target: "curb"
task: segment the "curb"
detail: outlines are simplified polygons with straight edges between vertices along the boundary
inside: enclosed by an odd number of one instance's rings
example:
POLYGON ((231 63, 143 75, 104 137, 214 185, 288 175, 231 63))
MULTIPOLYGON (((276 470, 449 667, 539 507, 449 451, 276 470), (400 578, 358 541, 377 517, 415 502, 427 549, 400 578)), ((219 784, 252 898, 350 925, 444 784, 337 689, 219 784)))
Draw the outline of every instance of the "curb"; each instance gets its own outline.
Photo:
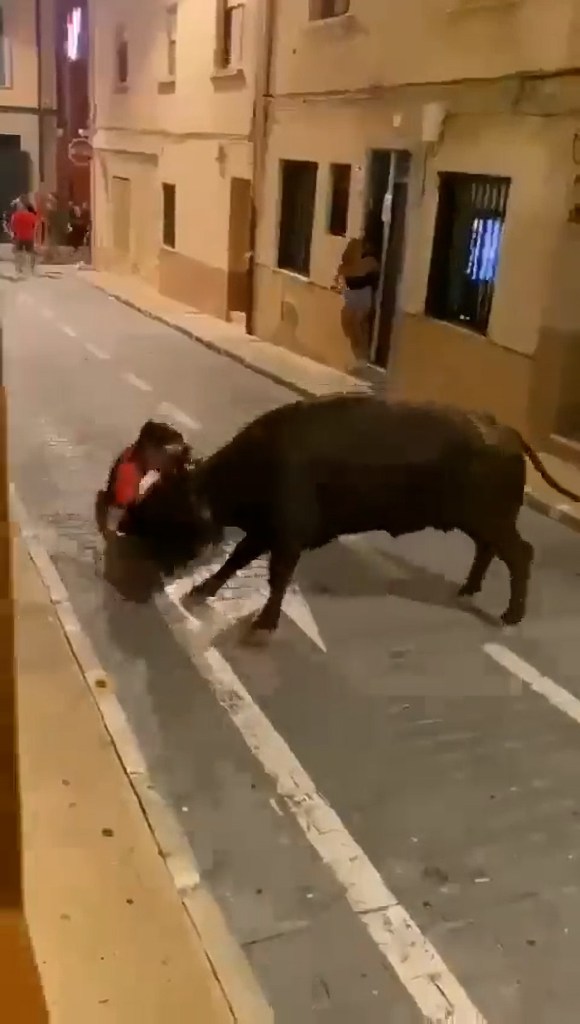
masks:
POLYGON ((572 511, 572 506, 563 504, 556 505, 551 503, 546 499, 539 496, 532 491, 526 488, 525 499, 525 505, 532 510, 563 525, 572 530, 580 533, 580 515, 576 514, 572 511))
POLYGON ((202 881, 200 871, 187 838, 174 812, 156 790, 148 774, 148 770, 132 728, 114 691, 114 681, 101 665, 89 638, 83 629, 73 609, 65 586, 12 484, 10 496, 14 519, 20 524, 20 536, 45 587, 68 645, 100 714, 116 755, 129 782, 188 918, 200 940, 204 954, 236 1024, 274 1024, 274 1015, 239 944, 230 930, 219 906, 202 881))
MULTIPOLYGON (((152 320, 162 324, 167 327, 200 344, 209 350, 230 360, 288 390, 304 398, 312 398, 316 393, 303 386, 289 380, 280 374, 257 365, 244 356, 225 349, 217 343, 198 335, 194 331, 172 321, 160 314, 144 309, 136 303, 124 297, 111 292, 102 285, 88 280, 90 286, 102 292, 120 304, 129 308, 152 320)), ((351 377, 353 384, 352 392, 369 393, 370 387, 351 377)))
MULTIPOLYGON (((137 303, 111 292, 102 285, 88 280, 89 285, 107 295, 117 302, 167 327, 200 344, 209 350, 224 357, 304 398, 313 398, 316 393, 289 380, 280 375, 256 365, 249 359, 223 348, 217 343, 204 338, 185 327, 174 323, 168 318, 142 308, 137 303)), ((567 505, 555 505, 526 488, 524 500, 524 504, 533 511, 560 523, 576 532, 580 532, 580 515, 575 515, 567 505)), ((372 393, 372 386, 351 378, 353 382, 353 392, 372 393)))

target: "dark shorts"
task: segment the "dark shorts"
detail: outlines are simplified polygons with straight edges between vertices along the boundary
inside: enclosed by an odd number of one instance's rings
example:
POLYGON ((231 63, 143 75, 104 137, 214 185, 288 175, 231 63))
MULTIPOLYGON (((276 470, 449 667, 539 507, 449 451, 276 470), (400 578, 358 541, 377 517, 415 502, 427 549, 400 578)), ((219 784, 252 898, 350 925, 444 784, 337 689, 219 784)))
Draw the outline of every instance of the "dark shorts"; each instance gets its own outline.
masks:
POLYGON ((14 240, 14 252, 26 252, 31 254, 34 253, 34 242, 31 240, 14 240))

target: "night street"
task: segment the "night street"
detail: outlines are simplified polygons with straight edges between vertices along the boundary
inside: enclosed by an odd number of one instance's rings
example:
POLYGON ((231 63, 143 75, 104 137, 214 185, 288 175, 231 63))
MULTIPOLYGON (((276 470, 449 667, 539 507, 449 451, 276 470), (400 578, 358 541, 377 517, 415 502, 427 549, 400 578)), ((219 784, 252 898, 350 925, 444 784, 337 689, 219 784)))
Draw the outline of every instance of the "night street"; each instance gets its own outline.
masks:
POLYGON ((11 475, 18 497, 37 527, 133 726, 156 787, 177 813, 199 863, 281 1024, 415 1024, 451 1004, 460 1024, 480 1019, 493 1024, 577 1024, 580 1001, 580 629, 580 537, 549 520, 524 509, 521 532, 537 547, 528 618, 517 630, 499 630, 496 620, 508 601, 504 568, 494 562, 482 595, 470 604, 453 596, 471 564, 472 547, 463 537, 426 534, 397 541, 381 536, 347 539, 303 558, 276 637, 265 651, 240 646, 236 621, 253 609, 263 593, 263 566, 254 566, 193 622, 178 600, 191 581, 167 585, 166 593, 145 607, 126 603, 103 581, 92 504, 114 455, 134 438, 143 421, 153 415, 175 423, 200 454, 211 452, 254 416, 296 395, 115 301, 70 272, 4 286, 6 367, 10 406, 11 475), (399 929, 395 935, 383 915, 395 902, 399 929))

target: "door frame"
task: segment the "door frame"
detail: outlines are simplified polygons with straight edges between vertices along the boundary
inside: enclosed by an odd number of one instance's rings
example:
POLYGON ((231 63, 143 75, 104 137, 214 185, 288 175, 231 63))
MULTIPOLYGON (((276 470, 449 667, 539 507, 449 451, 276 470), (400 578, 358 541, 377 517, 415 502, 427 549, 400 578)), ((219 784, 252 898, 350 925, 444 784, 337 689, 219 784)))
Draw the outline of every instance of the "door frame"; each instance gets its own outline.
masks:
MULTIPOLYGON (((373 147, 367 151, 367 166, 364 211, 365 222, 371 207, 372 197, 370 193, 372 178, 372 162, 374 153, 387 153, 389 157, 388 177, 385 186, 385 197, 383 209, 383 227, 379 282, 375 298, 368 365, 379 371, 387 372, 391 348, 391 341, 397 305, 397 295, 404 263, 404 235, 408 204, 408 185, 412 161, 412 151, 402 148, 373 147), (380 334, 384 324, 382 320, 382 308, 388 286, 394 289, 394 300, 387 330, 389 335, 384 342, 385 360, 379 364, 376 360, 382 340, 380 334), (403 212, 397 210, 397 216, 403 216, 402 239, 395 237, 394 231, 393 204, 395 196, 396 184, 406 184, 405 208, 403 212), (393 254, 396 261, 394 272, 396 280, 390 283, 387 279, 393 254), (400 253, 395 253, 393 247, 400 245, 400 253)), ((396 227, 401 228, 400 222, 396 227)))

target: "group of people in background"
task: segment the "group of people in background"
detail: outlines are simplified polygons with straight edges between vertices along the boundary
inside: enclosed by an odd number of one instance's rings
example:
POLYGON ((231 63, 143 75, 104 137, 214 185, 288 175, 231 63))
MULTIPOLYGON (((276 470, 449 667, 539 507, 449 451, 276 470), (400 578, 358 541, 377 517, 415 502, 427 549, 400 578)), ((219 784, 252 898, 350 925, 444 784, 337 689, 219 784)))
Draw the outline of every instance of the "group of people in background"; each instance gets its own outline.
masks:
POLYGON ((31 271, 34 270, 38 251, 42 248, 45 262, 53 262, 56 250, 61 246, 70 247, 76 254, 82 247, 90 245, 91 219, 89 205, 85 203, 78 205, 71 202, 66 208, 59 204, 56 194, 51 194, 41 203, 35 203, 29 195, 23 195, 14 200, 9 209, 3 216, 3 231, 12 239, 16 269, 19 275, 25 272, 27 261, 31 271))

